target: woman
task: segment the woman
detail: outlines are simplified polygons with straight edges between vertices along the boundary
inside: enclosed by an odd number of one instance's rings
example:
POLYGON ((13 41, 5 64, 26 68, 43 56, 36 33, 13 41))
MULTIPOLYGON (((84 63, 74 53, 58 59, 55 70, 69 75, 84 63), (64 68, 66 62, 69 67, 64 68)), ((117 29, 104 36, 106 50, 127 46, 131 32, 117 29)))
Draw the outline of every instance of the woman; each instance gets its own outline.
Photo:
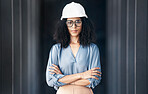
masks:
POLYGON ((101 70, 100 61, 99 50, 97 46, 93 43, 95 39, 94 38, 94 34, 92 25, 90 21, 89 21, 84 9, 83 6, 78 3, 76 3, 72 2, 72 3, 66 5, 63 10, 61 20, 57 25, 57 29, 54 35, 54 38, 57 42, 57 44, 53 45, 50 51, 48 63, 46 71, 46 80, 48 85, 55 88, 57 91, 58 89, 57 94, 93 94, 91 87, 92 88, 93 88, 99 84, 101 79, 101 70))

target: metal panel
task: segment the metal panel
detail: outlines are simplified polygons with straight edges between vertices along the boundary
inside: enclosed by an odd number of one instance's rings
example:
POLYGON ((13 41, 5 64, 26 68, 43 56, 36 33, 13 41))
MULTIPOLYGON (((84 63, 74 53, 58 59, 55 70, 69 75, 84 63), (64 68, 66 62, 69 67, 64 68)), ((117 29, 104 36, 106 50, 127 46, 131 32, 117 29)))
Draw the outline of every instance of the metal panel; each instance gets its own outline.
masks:
POLYGON ((14 60, 13 63, 14 61, 13 70, 14 71, 13 78, 13 83, 14 83, 13 85, 14 89, 13 87, 13 92, 11 93, 16 94, 21 94, 22 90, 22 41, 21 36, 22 36, 21 32, 22 34, 21 25, 21 13, 20 11, 21 7, 21 3, 20 5, 21 0, 13 0, 12 4, 13 6, 13 15, 12 17, 14 25, 13 26, 13 32, 14 30, 13 35, 13 53, 14 51, 13 56, 14 60))
POLYGON ((38 75, 40 66, 39 68, 40 62, 39 55, 39 41, 39 12, 39 1, 31 0, 2 0, 1 3, 0 18, 1 22, 0 33, 1 40, 0 41, 1 44, 0 49, 1 54, 0 56, 1 60, 0 65, 1 63, 0 70, 1 75, 0 82, 0 94, 40 94, 39 75, 38 75))
POLYGON ((11 4, 11 0, 2 0, 1 3, 0 7, 1 11, 0 10, 1 18, 1 26, 0 30, 1 34, 0 37, 1 35, 1 42, 0 46, 1 52, 2 53, 1 56, 1 62, 0 62, 1 64, 0 69, 1 75, 0 79, 1 78, 0 82, 1 86, 1 89, 0 94, 11 94, 12 90, 12 63, 13 58, 12 55, 13 54, 12 49, 12 31, 13 33, 12 26, 12 13, 11 8, 12 8, 11 4), (6 10, 3 10, 4 9, 6 10))
POLYGON ((135 28, 135 24, 136 14, 135 16, 136 11, 135 7, 136 1, 134 0, 127 0, 127 8, 128 6, 127 11, 127 28, 126 33, 127 31, 126 38, 126 87, 127 89, 126 94, 135 94, 135 86, 134 88, 135 82, 135 53, 136 55, 135 50, 135 34, 136 32, 135 28))
POLYGON ((107 66, 108 66, 107 70, 107 75, 108 81, 107 79, 108 85, 107 90, 108 90, 107 94, 147 94, 146 84, 147 80, 146 81, 147 75, 147 68, 146 70, 147 65, 146 63, 148 58, 146 52, 146 48, 148 48, 147 43, 147 22, 148 24, 147 18, 148 20, 147 11, 148 11, 147 0, 108 0, 107 21, 107 61, 108 59, 107 66))
POLYGON ((146 82, 148 79, 146 79, 146 75, 148 74, 148 71, 146 71, 147 69, 147 54, 146 52, 148 48, 147 43, 147 36, 148 38, 147 34, 148 30, 147 26, 148 27, 147 23, 148 21, 147 22, 148 17, 147 12, 148 14, 148 4, 147 6, 148 1, 146 0, 138 0, 137 3, 137 23, 136 27, 135 27, 137 31, 136 34, 136 90, 137 94, 147 94, 147 89, 146 84, 147 86, 146 82))

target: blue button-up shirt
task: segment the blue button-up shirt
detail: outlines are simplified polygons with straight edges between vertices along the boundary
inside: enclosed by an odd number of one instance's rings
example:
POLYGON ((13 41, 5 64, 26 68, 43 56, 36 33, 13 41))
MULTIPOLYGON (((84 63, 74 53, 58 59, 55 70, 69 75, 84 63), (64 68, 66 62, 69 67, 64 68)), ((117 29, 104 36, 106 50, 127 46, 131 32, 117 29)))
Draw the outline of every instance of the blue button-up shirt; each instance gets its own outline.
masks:
MULTIPOLYGON (((50 51, 47 67, 46 72, 46 81, 49 86, 53 87, 57 90, 60 86, 66 85, 66 83, 59 82, 58 79, 59 79, 67 75, 75 74, 77 73, 81 73, 93 68, 98 67, 100 67, 99 71, 101 72, 100 57, 99 50, 96 44, 92 43, 91 42, 90 46, 84 46, 84 48, 81 44, 75 58, 74 56, 71 49, 70 44, 67 48, 63 48, 59 47, 61 46, 58 42, 58 44, 53 45, 50 51), (60 69, 62 73, 63 74, 50 74, 49 70, 49 66, 53 66, 51 65, 53 64, 57 65, 60 69)), ((99 76, 95 76, 99 78, 99 80, 97 80, 93 78, 89 78, 90 84, 85 87, 93 88, 99 84, 101 79, 101 77, 99 76)))

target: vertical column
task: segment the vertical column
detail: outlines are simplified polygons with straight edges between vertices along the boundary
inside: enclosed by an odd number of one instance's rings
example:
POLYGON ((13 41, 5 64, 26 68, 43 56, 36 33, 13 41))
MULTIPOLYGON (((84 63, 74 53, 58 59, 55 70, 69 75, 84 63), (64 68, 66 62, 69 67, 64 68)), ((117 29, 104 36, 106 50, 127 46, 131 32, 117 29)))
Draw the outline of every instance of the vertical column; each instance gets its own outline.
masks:
POLYGON ((107 93, 110 94, 147 94, 147 88, 146 90, 147 84, 147 72, 148 72, 146 68, 147 66, 147 57, 148 59, 146 52, 147 52, 146 48, 148 48, 147 43, 147 35, 148 27, 147 29, 148 17, 148 12, 147 14, 148 8, 148 4, 147 0, 108 0, 107 21, 107 60, 108 60, 106 65, 108 66, 107 71, 108 84, 107 93))
POLYGON ((148 36, 148 23, 147 25, 148 21, 148 1, 146 0, 137 0, 137 23, 136 27, 135 27, 137 31, 136 38, 136 87, 135 85, 136 89, 136 94, 147 94, 148 92, 147 87, 148 89, 147 84, 147 80, 148 80, 146 76, 148 75, 148 69, 147 71, 148 64, 147 66, 148 60, 147 62, 148 57, 147 53, 148 45, 147 46, 148 38, 147 40, 148 36))
POLYGON ((23 76, 22 69, 22 18, 21 14, 22 16, 21 12, 22 14, 21 9, 21 0, 13 0, 12 3, 13 9, 12 7, 13 16, 12 14, 13 24, 13 36, 12 34, 13 38, 13 62, 12 60, 13 64, 13 75, 12 73, 13 77, 12 75, 13 79, 13 86, 12 90, 13 90, 12 94, 22 94, 22 74, 23 76))
POLYGON ((33 0, 1 0, 0 3, 0 54, 0 75, 1 73, 0 82, 0 94, 40 94, 40 88, 39 90, 40 85, 39 81, 40 77, 39 71, 40 61, 39 55, 40 57, 39 47, 40 49, 39 42, 40 44, 39 38, 40 40, 39 33, 39 20, 40 22, 39 15, 39 11, 40 6, 39 1, 33 0))
POLYGON ((12 21, 13 21, 12 18, 12 3, 11 5, 12 1, 10 0, 1 0, 0 3, 0 24, 1 22, 0 30, 1 34, 0 35, 1 42, 0 47, 1 52, 0 59, 1 59, 0 62, 0 89, 1 87, 0 92, 0 94, 11 94, 12 92, 12 72, 13 74, 12 67, 12 62, 13 58, 12 53, 13 55, 12 49, 13 51, 12 46, 13 46, 12 43, 13 35, 12 37, 13 32, 12 27, 13 26, 12 21))
POLYGON ((127 0, 127 17, 126 22, 127 20, 126 25, 126 94, 135 94, 135 88, 136 82, 135 84, 136 77, 135 79, 136 72, 135 70, 136 66, 135 68, 136 62, 135 60, 136 56, 135 58, 136 53, 135 46, 136 48, 135 44, 136 42, 135 38, 136 36, 135 37, 136 33, 136 28, 135 28, 137 21, 136 23, 137 11, 136 13, 137 9, 136 7, 137 7, 136 3, 137 4, 136 0, 127 0))

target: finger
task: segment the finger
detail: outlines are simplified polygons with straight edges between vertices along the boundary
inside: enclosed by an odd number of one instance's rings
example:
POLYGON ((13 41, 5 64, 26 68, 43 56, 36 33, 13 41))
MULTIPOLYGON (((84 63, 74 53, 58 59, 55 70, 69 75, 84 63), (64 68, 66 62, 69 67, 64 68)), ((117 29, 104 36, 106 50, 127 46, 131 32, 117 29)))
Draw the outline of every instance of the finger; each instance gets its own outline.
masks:
POLYGON ((53 66, 51 66, 49 67, 56 70, 57 69, 53 66))
POLYGON ((49 69, 50 73, 53 74, 55 73, 58 74, 58 72, 54 70, 49 69))
POLYGON ((47 70, 52 72, 54 70, 51 69, 49 69, 47 70))
POLYGON ((99 71, 95 70, 92 71, 95 73, 103 74, 99 71))
POLYGON ((97 73, 93 73, 90 75, 96 75, 101 77, 101 75, 97 73))
POLYGON ((58 69, 59 69, 57 65, 53 64, 52 65, 58 69))
POLYGON ((55 70, 49 69, 50 72, 54 72, 59 73, 55 70))
POLYGON ((54 74, 56 73, 50 72, 50 74, 54 74))
POLYGON ((98 80, 98 78, 94 76, 92 76, 90 77, 98 80))
POLYGON ((56 74, 62 74, 59 68, 58 69, 53 66, 50 66, 50 69, 54 70, 58 73, 56 74))
POLYGON ((60 70, 58 66, 54 64, 51 64, 58 70, 60 70))
POLYGON ((49 67, 57 71, 57 72, 61 71, 55 67, 51 66, 49 67))
POLYGON ((55 70, 49 69, 50 72, 57 72, 55 70))
POLYGON ((94 67, 96 68, 92 68, 91 70, 101 69, 98 67, 94 67))
POLYGON ((54 72, 50 72, 50 74, 58 74, 60 73, 54 72))
POLYGON ((59 69, 57 65, 53 64, 51 64, 53 65, 49 67, 54 67, 58 69, 59 69))
POLYGON ((60 74, 62 74, 58 66, 54 64, 51 65, 53 65, 55 70, 60 74))

